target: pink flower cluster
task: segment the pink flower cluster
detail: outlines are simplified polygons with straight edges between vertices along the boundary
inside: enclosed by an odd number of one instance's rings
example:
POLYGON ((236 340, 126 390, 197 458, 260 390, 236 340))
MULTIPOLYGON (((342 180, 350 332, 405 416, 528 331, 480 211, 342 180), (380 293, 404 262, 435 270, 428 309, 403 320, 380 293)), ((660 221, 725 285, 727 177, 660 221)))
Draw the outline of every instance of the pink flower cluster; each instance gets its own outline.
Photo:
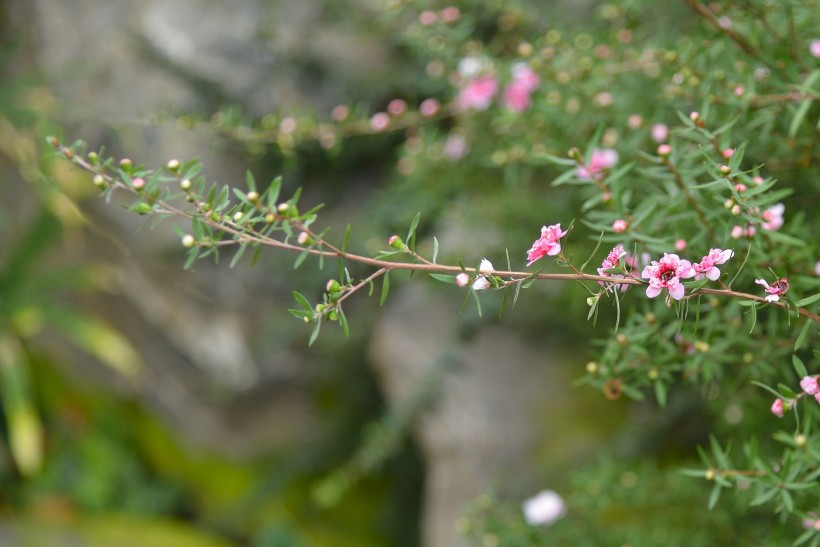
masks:
POLYGON ((527 63, 516 63, 512 68, 512 81, 505 87, 502 99, 505 106, 514 112, 520 113, 529 109, 531 105, 531 95, 540 86, 540 78, 527 63))
POLYGON ((541 236, 533 243, 532 247, 527 253, 528 262, 527 267, 544 256, 555 256, 561 252, 560 238, 567 234, 567 231, 562 231, 560 223, 555 225, 543 226, 541 230, 541 236))
POLYGON ((801 397, 808 396, 812 396, 820 405, 820 377, 816 376, 804 376, 800 382, 800 386, 803 392, 793 400, 786 401, 780 397, 773 402, 770 410, 777 417, 782 418, 785 411, 792 407, 795 402, 801 397))
POLYGON ((469 81, 461 90, 456 99, 456 104, 458 109, 463 111, 474 110, 480 111, 485 110, 489 107, 498 90, 498 82, 495 76, 491 75, 479 76, 469 81))
POLYGON ((716 248, 710 250, 709 254, 703 257, 701 262, 692 265, 695 272, 695 279, 698 280, 704 277, 712 281, 718 280, 721 271, 715 266, 726 263, 733 255, 733 249, 723 250, 716 248))
POLYGON ((594 149, 588 162, 586 165, 579 165, 577 169, 577 177, 581 180, 601 180, 607 170, 614 166, 618 162, 619 156, 616 150, 610 149, 594 149))
MULTIPOLYGON (((627 253, 622 245, 616 245, 607 256, 602 263, 601 267, 597 270, 599 275, 604 277, 623 278, 624 275, 608 273, 606 270, 620 267, 620 259, 627 255, 627 253)), ((621 284, 619 287, 621 291, 625 291, 629 286, 625 284, 621 284)), ((603 281, 598 284, 604 285, 603 281)))

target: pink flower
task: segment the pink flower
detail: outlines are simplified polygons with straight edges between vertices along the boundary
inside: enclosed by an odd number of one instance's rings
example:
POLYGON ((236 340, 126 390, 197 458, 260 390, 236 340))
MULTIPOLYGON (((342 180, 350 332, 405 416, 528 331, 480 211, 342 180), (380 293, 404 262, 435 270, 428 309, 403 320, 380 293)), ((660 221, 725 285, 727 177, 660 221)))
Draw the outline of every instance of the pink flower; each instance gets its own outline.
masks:
POLYGON ((715 248, 710 250, 709 254, 703 257, 701 262, 692 265, 695 272, 695 279, 701 279, 705 277, 713 282, 720 277, 720 271, 715 265, 723 264, 733 256, 733 249, 723 250, 715 248))
POLYGON ((450 134, 445 141, 443 151, 444 156, 449 160, 456 161, 465 156, 469 151, 469 146, 464 136, 457 134, 450 134))
POLYGON ((763 279, 756 279, 754 283, 764 286, 765 292, 769 293, 765 298, 766 301, 771 302, 775 302, 779 300, 779 295, 784 294, 789 290, 789 284, 786 277, 783 277, 771 286, 763 279))
POLYGON ((461 14, 459 8, 454 6, 448 6, 443 9, 438 13, 442 21, 446 23, 452 23, 458 20, 461 14))
POLYGON ((657 154, 662 157, 666 157, 670 155, 671 153, 671 146, 667 144, 662 144, 658 146, 657 150, 657 154))
POLYGON ((815 39, 810 42, 809 47, 809 52, 813 57, 820 58, 820 39, 815 39))
POLYGON ((543 226, 541 230, 541 237, 533 243, 532 247, 527 253, 528 262, 527 267, 544 256, 554 256, 560 253, 561 249, 559 239, 568 233, 565 231, 561 231, 560 223, 555 225, 543 226))
POLYGON ((684 295, 684 287, 679 280, 693 277, 695 272, 689 261, 681 259, 675 254, 669 254, 665 253, 663 258, 659 261, 654 261, 649 265, 645 266, 641 274, 641 278, 650 280, 646 291, 647 297, 654 298, 660 294, 663 288, 667 288, 671 297, 679 301, 684 295))
POLYGON ((608 273, 605 270, 619 267, 621 258, 625 256, 627 253, 622 245, 616 245, 610 252, 606 258, 602 263, 602 267, 598 269, 599 275, 607 277, 613 275, 608 273))
POLYGON ((391 115, 398 116, 402 114, 406 111, 407 104, 404 100, 400 99, 394 99, 389 102, 387 106, 387 110, 391 115))
POLYGON ((531 95, 540 84, 540 78, 527 63, 517 63, 512 67, 513 79, 504 90, 502 100, 503 104, 512 111, 520 113, 528 109, 531 105, 531 95))
POLYGON ((419 18, 420 23, 425 26, 429 26, 435 24, 437 20, 437 15, 433 12, 429 10, 425 10, 420 13, 419 18))
POLYGON ((337 122, 341 122, 347 119, 350 112, 349 107, 345 105, 337 105, 332 109, 331 114, 332 119, 337 122))
POLYGON ((464 272, 460 272, 456 277, 456 284, 460 287, 466 287, 469 282, 470 278, 468 274, 464 272))
POLYGON ((485 276, 480 276, 473 282, 472 289, 476 291, 481 291, 489 289, 491 287, 491 283, 487 280, 485 276))
POLYGON ((483 274, 489 273, 495 270, 491 262, 487 258, 482 258, 479 267, 479 272, 483 274))
POLYGON ((535 496, 525 501, 522 505, 524 516, 528 524, 535 526, 550 526, 565 515, 567 511, 566 505, 560 495, 551 490, 545 490, 540 492, 535 496))
POLYGON ((683 239, 680 239, 675 242, 674 246, 677 251, 681 251, 685 250, 687 246, 687 242, 683 239))
POLYGON ((430 98, 421 102, 419 109, 420 114, 424 117, 432 117, 438 114, 440 110, 440 104, 436 99, 430 98))
POLYGON ((615 165, 618 162, 619 156, 616 150, 610 149, 594 149, 588 164, 577 167, 577 175, 580 180, 599 180, 603 178, 603 172, 615 165))
POLYGON ((486 110, 490 105, 498 90, 498 82, 494 76, 489 75, 475 78, 466 84, 461 90, 456 100, 457 107, 461 110, 486 110))
POLYGON ((778 398, 773 403, 771 407, 771 412, 779 418, 782 418, 784 414, 784 403, 782 399, 778 398))
POLYGON ((390 118, 388 114, 384 112, 378 112, 372 116, 369 122, 370 128, 375 131, 384 131, 389 127, 390 123, 390 118))
POLYGON ((668 134, 668 128, 666 124, 661 123, 657 123, 652 126, 651 131, 651 137, 655 142, 659 143, 663 143, 667 140, 668 134))
POLYGON ((629 225, 627 221, 622 219, 617 219, 612 223, 612 228, 615 233, 622 233, 627 229, 629 225))
POLYGON ((818 376, 806 376, 800 381, 800 385, 802 390, 809 395, 816 395, 820 394, 820 385, 818 385, 818 376))
POLYGON ((764 211, 762 215, 763 222, 760 226, 765 230, 773 231, 777 230, 782 226, 784 221, 783 216, 786 207, 780 202, 764 211))

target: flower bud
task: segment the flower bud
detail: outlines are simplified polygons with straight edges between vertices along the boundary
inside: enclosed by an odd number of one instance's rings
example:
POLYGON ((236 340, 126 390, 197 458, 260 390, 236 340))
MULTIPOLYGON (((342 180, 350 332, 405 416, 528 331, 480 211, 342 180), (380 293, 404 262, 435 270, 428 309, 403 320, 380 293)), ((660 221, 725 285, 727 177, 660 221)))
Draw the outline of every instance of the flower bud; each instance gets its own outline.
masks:
POLYGON ((456 277, 456 284, 460 287, 466 287, 469 283, 470 278, 468 274, 464 272, 460 272, 456 277))
POLYGON ((187 248, 189 248, 193 247, 196 243, 194 236, 190 234, 186 234, 182 239, 182 245, 187 248))
POLYGON ((659 378, 659 372, 657 368, 652 368, 648 370, 647 375, 648 379, 653 381, 659 378))
POLYGON ((734 200, 731 198, 730 198, 726 200, 725 199, 724 206, 727 209, 731 209, 735 204, 734 200))
POLYGON ((575 161, 579 162, 583 162, 583 157, 578 147, 572 147, 568 152, 567 154, 569 158, 575 161))
POLYGON ((586 299, 586 304, 591 307, 594 305, 597 299, 596 297, 592 296, 591 296, 586 299))
POLYGON ((599 366, 597 362, 593 361, 589 361, 586 365, 586 369, 587 373, 591 374, 595 374, 599 371, 599 366))
POLYGON ((274 223, 276 219, 276 217, 274 213, 270 212, 265 215, 265 223, 270 224, 274 223))
POLYGON ((135 190, 140 191, 145 187, 145 183, 144 179, 140 178, 134 178, 132 181, 132 185, 135 190))
POLYGON ((629 344, 629 340, 627 336, 623 334, 618 334, 616 337, 616 342, 620 345, 625 347, 629 344))
POLYGON ((714 469, 707 469, 704 475, 704 478, 709 481, 711 481, 715 479, 716 473, 714 469))
POLYGON ((388 245, 396 249, 402 250, 406 250, 406 246, 399 235, 392 235, 388 240, 388 245))
POLYGON ((337 292, 341 290, 341 286, 338 281, 334 279, 330 279, 326 284, 326 291, 329 293, 337 292))
POLYGON ((94 165, 98 164, 99 158, 98 154, 94 151, 90 151, 87 155, 87 158, 89 162, 93 165, 94 165))
POLYGON ((657 319, 655 314, 650 312, 644 316, 644 320, 645 320, 647 324, 651 325, 655 323, 657 319))
POLYGON ((244 215, 244 213, 240 211, 238 211, 234 213, 233 218, 234 222, 238 222, 241 221, 244 215))
POLYGON ((278 212, 283 214, 288 212, 289 208, 289 207, 288 203, 284 202, 279 204, 278 203, 277 210, 278 212))
POLYGON ((615 233, 621 233, 627 230, 629 225, 627 221, 622 219, 617 219, 612 223, 612 228, 615 233))
POLYGON ((132 161, 128 158, 124 158, 120 160, 119 165, 122 170, 129 173, 132 167, 132 161))
POLYGON ((192 186, 192 181, 189 179, 183 179, 180 183, 180 188, 186 192, 190 190, 192 186))
POLYGON ((657 149, 657 153, 660 157, 664 158, 668 157, 671 153, 671 146, 667 144, 660 144, 657 149))
POLYGON ((59 146, 59 141, 56 137, 52 136, 47 136, 47 141, 51 146, 55 147, 55 148, 59 146))
POLYGON ((802 448, 806 446, 807 442, 807 436, 801 433, 795 436, 795 444, 798 448, 802 448))
POLYGON ((247 193, 246 194, 245 198, 246 196, 247 201, 255 205, 258 204, 260 197, 257 191, 251 191, 247 193))
POLYGON ((313 242, 311 236, 310 238, 310 233, 302 231, 297 237, 297 241, 298 243, 303 245, 310 244, 313 242))
POLYGON ((731 168, 727 165, 721 165, 719 168, 720 175, 727 176, 731 174, 731 168))
POLYGON ((731 209, 731 214, 736 216, 740 214, 741 210, 740 206, 737 204, 735 204, 731 209))
POLYGON ((106 180, 105 179, 102 175, 98 174, 97 174, 93 177, 92 181, 94 185, 100 188, 105 188, 106 184, 106 180))
POLYGON ((179 160, 176 159, 172 159, 167 162, 166 167, 169 171, 174 172, 178 171, 181 165, 179 160))

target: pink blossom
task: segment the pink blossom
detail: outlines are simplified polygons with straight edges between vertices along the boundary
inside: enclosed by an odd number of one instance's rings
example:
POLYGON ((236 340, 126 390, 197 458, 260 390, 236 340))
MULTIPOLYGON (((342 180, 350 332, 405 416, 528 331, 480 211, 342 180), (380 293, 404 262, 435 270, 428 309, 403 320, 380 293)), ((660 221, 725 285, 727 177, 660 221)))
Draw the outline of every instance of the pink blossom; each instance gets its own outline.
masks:
POLYGON ((603 178, 604 172, 616 164, 619 158, 617 151, 610 149, 594 149, 587 165, 582 165, 577 168, 577 175, 580 180, 599 180, 603 178))
POLYGON ((469 151, 469 146, 465 137, 459 134, 450 134, 445 141, 443 151, 445 157, 452 161, 457 161, 466 155, 469 151))
POLYGON ((754 176, 752 180, 756 185, 760 185, 763 184, 764 180, 763 177, 758 176, 754 176))
POLYGON ((460 110, 486 110, 490 105, 498 90, 498 83, 496 78, 491 75, 486 76, 480 76, 467 83, 461 90, 456 100, 456 104, 460 110))
POLYGON ((725 159, 727 159, 731 158, 734 153, 734 149, 730 148, 726 148, 728 149, 723 150, 722 155, 725 159))
POLYGON ((778 398, 773 403, 771 407, 771 412, 779 418, 783 418, 785 408, 784 407, 784 403, 782 399, 778 398))
POLYGON ((406 111, 407 104, 404 100, 400 99, 394 99, 389 102, 387 106, 387 110, 391 115, 398 116, 402 114, 406 111))
POLYGON ((425 26, 429 26, 435 24, 437 20, 437 16, 434 11, 426 10, 420 13, 419 18, 420 23, 425 26))
POLYGON ((756 279, 754 283, 764 286, 765 292, 769 293, 765 298, 766 301, 771 302, 775 302, 779 300, 779 295, 784 294, 789 290, 789 284, 785 276, 770 286, 764 279, 756 279))
POLYGON ((494 271, 494 267, 492 263, 486 258, 482 258, 479 267, 479 272, 483 274, 489 273, 494 271))
POLYGON ((457 21, 460 17, 461 13, 458 7, 453 6, 449 6, 442 9, 439 13, 440 19, 446 23, 451 23, 457 21))
POLYGON ((643 117, 638 114, 633 114, 628 117, 627 121, 627 125, 632 129, 636 129, 640 127, 643 123, 643 117))
POLYGON ((682 251, 686 249, 687 245, 687 244, 686 240, 682 239, 678 239, 675 243, 675 249, 678 251, 682 251))
POLYGON ((709 254, 703 257, 700 263, 693 264, 692 266, 695 272, 695 279, 701 279, 705 277, 713 282, 720 277, 720 271, 715 265, 723 264, 733 256, 733 249, 724 250, 717 248, 709 250, 709 254))
POLYGON ((805 376, 800 382, 801 389, 806 393, 810 395, 815 395, 820 394, 820 385, 818 385, 818 376, 805 376))
POLYGON ((618 219, 613 222, 612 227, 613 231, 617 233, 622 233, 627 229, 629 225, 627 221, 622 219, 618 219))
POLYGON ((350 112, 348 105, 338 105, 333 108, 331 112, 331 116, 334 121, 340 122, 346 120, 350 112))
POLYGON ((515 112, 522 112, 528 109, 531 105, 531 95, 540 84, 540 78, 527 63, 516 63, 512 69, 513 79, 504 90, 502 99, 505 106, 515 112))
POLYGON ((667 288, 671 297, 679 301, 684 295, 684 287, 679 280, 693 277, 695 272, 689 261, 680 258, 675 254, 669 254, 665 253, 663 257, 660 261, 654 261, 649 265, 645 266, 641 274, 641 278, 650 280, 646 291, 647 297, 652 298, 657 296, 661 293, 662 289, 667 288))
POLYGON ((779 203, 765 210, 762 215, 763 222, 760 226, 765 230, 773 231, 777 230, 782 226, 784 221, 783 216, 786 207, 781 203, 779 203))
POLYGON ((815 39, 810 42, 809 47, 809 52, 813 57, 820 58, 820 39, 815 39))
POLYGON ((745 228, 739 225, 735 225, 731 231, 731 237, 734 238, 747 237, 751 237, 755 235, 756 231, 755 226, 749 226, 745 228))
POLYGON ((371 129, 378 132, 386 130, 390 124, 390 118, 388 114, 384 112, 378 112, 371 117, 369 124, 371 129))
POLYGON ((613 275, 608 273, 605 270, 619 267, 621 258, 625 256, 627 253, 622 245, 616 245, 610 252, 606 258, 602 263, 602 267, 598 269, 599 275, 607 277, 613 275))
POLYGON ((456 277, 456 284, 460 287, 466 287, 469 282, 470 276, 466 273, 464 272, 460 272, 456 277))
POLYGON ((489 289, 491 287, 491 283, 487 280, 485 276, 480 276, 473 282, 472 289, 476 291, 481 291, 489 289))
POLYGON ((565 515, 567 511, 566 505, 560 495, 551 490, 545 490, 540 492, 535 496, 525 501, 522 505, 524 516, 528 524, 535 526, 550 526, 565 515))
POLYGON ((438 114, 440 110, 440 104, 436 99, 430 98, 421 102, 419 109, 420 114, 424 117, 432 117, 438 114))
POLYGON ((528 262, 527 267, 544 256, 555 256, 561 252, 560 238, 567 234, 567 231, 562 231, 560 224, 541 227, 541 237, 533 243, 532 247, 527 253, 528 262))
POLYGON ((739 97, 744 95, 745 93, 745 88, 742 86, 736 86, 733 91, 735 95, 739 97))
POLYGON ((670 155, 671 153, 671 146, 667 144, 662 144, 658 146, 657 150, 657 154, 662 157, 666 157, 670 155))
POLYGON ((661 123, 657 123, 652 126, 651 131, 651 136, 654 141, 658 143, 663 143, 667 140, 668 134, 668 128, 666 124, 661 123))
POLYGON ((740 193, 741 193, 747 190, 747 186, 745 184, 741 183, 738 183, 734 185, 735 189, 740 193))

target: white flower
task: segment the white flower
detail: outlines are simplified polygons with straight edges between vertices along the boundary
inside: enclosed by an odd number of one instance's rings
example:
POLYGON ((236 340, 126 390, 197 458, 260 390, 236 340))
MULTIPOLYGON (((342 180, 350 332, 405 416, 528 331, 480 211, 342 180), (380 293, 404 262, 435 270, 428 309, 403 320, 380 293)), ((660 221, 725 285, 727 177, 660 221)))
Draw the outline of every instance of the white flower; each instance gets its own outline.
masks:
POLYGON ((489 273, 495 270, 492 264, 488 259, 484 258, 482 258, 479 268, 479 272, 483 274, 489 273))
POLYGON ((472 289, 476 291, 488 290, 491 286, 490 282, 484 276, 480 276, 473 282, 472 289))
POLYGON ((533 497, 525 501, 522 505, 524 516, 528 524, 535 526, 550 526, 565 515, 567 510, 566 506, 560 495, 551 490, 543 490, 533 497))

